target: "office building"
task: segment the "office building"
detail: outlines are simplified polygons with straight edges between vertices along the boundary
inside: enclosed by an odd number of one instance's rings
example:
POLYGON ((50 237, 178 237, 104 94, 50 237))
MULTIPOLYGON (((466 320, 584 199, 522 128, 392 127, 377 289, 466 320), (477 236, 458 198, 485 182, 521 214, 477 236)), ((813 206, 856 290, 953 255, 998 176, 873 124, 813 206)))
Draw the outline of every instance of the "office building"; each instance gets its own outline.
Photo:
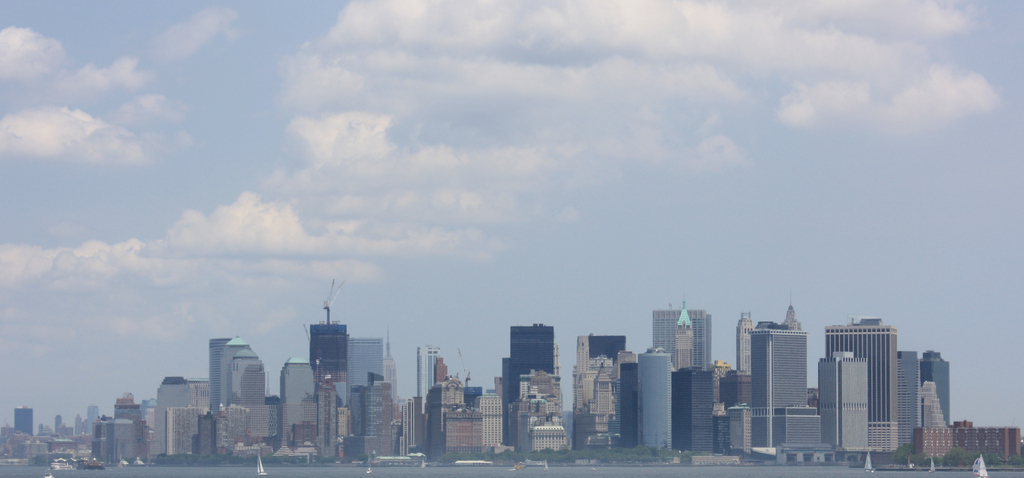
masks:
POLYGON ((157 392, 157 404, 154 411, 153 434, 154 438, 150 446, 151 452, 156 455, 165 454, 174 454, 168 452, 168 408, 188 407, 191 402, 191 395, 188 382, 184 377, 176 376, 170 376, 164 378, 157 392))
MULTIPOLYGON (((693 333, 693 342, 692 357, 691 361, 692 367, 702 370, 710 370, 712 363, 712 315, 701 309, 687 310, 693 333)), ((682 308, 685 308, 685 300, 682 308)))
POLYGON ((851 317, 848 325, 826 327, 826 356, 833 356, 833 352, 853 352, 855 357, 867 359, 868 371, 868 412, 869 448, 874 451, 893 451, 897 448, 899 439, 897 380, 897 327, 882 324, 882 319, 865 317, 851 317))
MULTIPOLYGON (((269 408, 266 404, 266 376, 264 364, 251 349, 247 348, 234 353, 231 364, 227 368, 230 387, 224 389, 229 392, 229 404, 243 407, 249 410, 249 431, 252 437, 266 437, 271 436, 269 427, 270 423, 269 408)), ((231 342, 225 349, 226 353, 231 342)))
POLYGON ((520 398, 520 376, 529 375, 534 371, 542 371, 552 375, 555 371, 554 342, 554 330, 552 326, 547 326, 538 323, 531 326, 510 326, 510 355, 503 360, 503 422, 505 426, 503 430, 505 443, 509 444, 510 427, 516 426, 515 420, 510 421, 509 410, 511 404, 520 398))
POLYGON ((493 393, 487 393, 477 398, 475 407, 481 412, 481 437, 482 443, 485 448, 500 444, 502 438, 501 401, 499 396, 493 393))
POLYGON ((752 416, 751 408, 746 405, 738 405, 727 409, 726 413, 730 424, 730 446, 731 450, 741 450, 745 454, 751 453, 752 447, 752 432, 751 428, 752 416))
POLYGON ((436 381, 434 376, 436 363, 439 357, 440 350, 437 346, 428 345, 417 347, 417 397, 425 398, 427 393, 433 386, 436 381))
MULTIPOLYGON (((411 453, 420 452, 424 439, 426 427, 426 419, 424 414, 423 397, 416 396, 412 398, 407 399, 402 408, 402 435, 400 439, 400 447, 402 456, 406 456, 411 453)), ((498 421, 500 422, 500 402, 497 411, 499 415, 498 421)), ((500 435, 496 443, 500 443, 500 435)))
POLYGON ((681 309, 672 309, 670 304, 669 309, 653 310, 652 329, 652 348, 660 348, 671 357, 675 358, 675 353, 676 333, 678 325, 682 316, 681 309))
POLYGON ((922 385, 925 382, 933 382, 935 386, 936 392, 947 427, 952 423, 950 403, 950 373, 949 362, 942 359, 941 353, 929 350, 927 350, 922 355, 920 362, 920 380, 922 385))
POLYGON ((948 420, 943 413, 941 406, 941 402, 938 397, 935 382, 925 381, 920 390, 921 399, 922 427, 927 428, 932 428, 945 427, 948 420))
POLYGON ((206 410, 210 410, 210 380, 207 378, 189 378, 187 380, 190 393, 190 406, 195 407, 202 408, 206 410))
POLYGON ((384 381, 391 383, 391 388, 394 393, 394 398, 396 402, 399 400, 398 394, 397 373, 397 364, 391 353, 389 331, 385 348, 385 355, 383 361, 383 369, 382 374, 384 378, 384 381))
POLYGON ((868 450, 867 379, 867 360, 863 358, 856 358, 852 352, 834 352, 831 358, 824 358, 819 361, 818 368, 819 399, 818 408, 821 418, 821 442, 833 445, 837 450, 864 451, 868 450))
MULTIPOLYGON (((220 365, 217 371, 220 378, 219 383, 219 396, 213 397, 213 391, 211 386, 211 405, 214 398, 219 400, 218 410, 231 405, 232 395, 231 368, 233 359, 236 354, 244 350, 251 350, 250 345, 239 337, 235 337, 222 345, 219 352, 220 358, 220 365)), ((211 356, 214 354, 211 349, 211 356)))
POLYGON ((971 421, 957 421, 950 427, 916 428, 913 434, 914 454, 924 454, 931 457, 941 457, 954 448, 960 448, 970 453, 994 454, 1005 460, 1021 453, 1021 438, 1020 427, 974 427, 971 421))
POLYGON ((347 383, 348 363, 348 341, 347 326, 343 324, 329 323, 310 324, 310 346, 309 361, 314 371, 317 383, 323 382, 326 376, 330 376, 332 384, 347 383))
POLYGON ((198 407, 184 406, 186 407, 168 407, 163 410, 166 417, 166 430, 165 453, 169 455, 191 454, 197 453, 198 449, 193 450, 194 439, 199 433, 199 418, 206 413, 202 408, 198 407))
POLYGON ((681 317, 676 327, 675 340, 675 345, 672 360, 673 370, 688 368, 693 367, 694 349, 694 333, 693 328, 689 320, 685 318, 687 314, 681 314, 681 317))
POLYGON ((33 425, 34 427, 33 414, 33 409, 28 407, 19 407, 14 409, 14 419, 15 423, 14 427, 15 431, 30 436, 34 434, 33 425))
POLYGON ((912 442, 914 428, 921 426, 921 403, 919 395, 920 381, 920 372, 918 356, 916 351, 897 351, 897 405, 898 445, 908 444, 912 442))
POLYGON ((659 448, 672 448, 672 408, 672 382, 671 377, 672 369, 671 356, 660 348, 650 348, 646 353, 638 355, 639 388, 640 432, 641 445, 659 448))
POLYGON ((653 347, 663 349, 672 358, 673 364, 691 365, 707 371, 711 364, 711 315, 700 309, 687 310, 685 299, 681 309, 666 309, 653 311, 652 327, 653 337, 653 347), (692 346, 689 352, 677 350, 676 342, 681 341, 692 346), (689 361, 684 357, 689 354, 689 361))
POLYGON ((443 357, 438 357, 435 363, 434 369, 434 373, 435 383, 439 383, 443 382, 448 379, 449 375, 448 372, 448 368, 444 361, 443 357))
POLYGON ((280 409, 277 433, 283 444, 292 444, 292 426, 305 422, 315 423, 317 419, 316 392, 316 384, 313 370, 308 361, 302 358, 291 358, 283 365, 280 375, 280 409))
POLYGON ((633 448, 640 445, 640 418, 639 373, 638 364, 635 360, 628 362, 620 360, 618 388, 619 392, 618 410, 617 414, 619 425, 619 431, 620 437, 619 446, 625 448, 633 448))
POLYGON ((366 386, 368 373, 383 376, 384 348, 384 342, 383 338, 349 337, 348 342, 348 387, 356 385, 366 386))
POLYGON ((220 410, 221 404, 225 403, 222 393, 223 380, 221 371, 221 367, 223 362, 223 353, 225 345, 232 340, 229 338, 214 338, 209 340, 209 381, 210 379, 209 403, 210 409, 215 413, 220 410))
POLYGON ((753 329, 754 325, 752 321, 750 312, 741 313, 741 317, 737 324, 736 331, 736 370, 740 375, 750 375, 750 333, 753 329))
MULTIPOLYGON (((777 416, 785 423, 791 415, 784 410, 791 407, 806 407, 807 391, 807 332, 800 330, 792 330, 788 326, 771 322, 759 322, 751 334, 751 439, 753 447, 773 447, 783 443, 786 438, 775 429, 777 416)), ((793 417, 800 416, 794 412, 793 417)))
POLYGON ((87 434, 93 434, 93 426, 99 417, 99 410, 98 406, 94 405, 89 405, 87 408, 87 417, 86 421, 85 428, 87 434))
POLYGON ((749 373, 743 374, 736 370, 731 370, 718 380, 718 401, 723 403, 726 409, 741 404, 751 404, 751 377, 749 373))
POLYGON ((786 314, 786 318, 783 324, 785 326, 790 330, 802 330, 801 324, 796 318, 795 310, 791 304, 790 304, 786 314))
POLYGON ((712 372, 694 368, 677 370, 671 373, 671 441, 673 449, 697 452, 714 452, 713 436, 714 432, 712 414, 714 401, 712 372))
POLYGON ((626 336, 600 336, 590 335, 577 337, 577 355, 573 378, 574 399, 573 412, 573 436, 572 444, 575 449, 584 449, 589 447, 588 442, 600 435, 608 435, 610 422, 615 419, 616 402, 615 383, 617 379, 617 360, 620 352, 625 350, 626 336))
POLYGON ((317 431, 316 444, 318 455, 322 457, 338 457, 337 436, 338 420, 337 391, 330 378, 326 378, 318 383, 317 388, 317 431))

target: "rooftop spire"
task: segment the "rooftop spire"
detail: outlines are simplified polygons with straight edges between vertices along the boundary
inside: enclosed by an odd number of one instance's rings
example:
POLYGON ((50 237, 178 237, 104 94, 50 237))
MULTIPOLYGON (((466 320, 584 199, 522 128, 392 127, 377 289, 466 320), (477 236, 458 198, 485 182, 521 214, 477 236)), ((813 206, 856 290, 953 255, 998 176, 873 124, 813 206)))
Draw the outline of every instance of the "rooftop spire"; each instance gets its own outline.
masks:
POLYGON ((690 322, 686 305, 685 298, 682 303, 682 307, 680 312, 680 316, 677 322, 677 325, 690 325, 690 322))

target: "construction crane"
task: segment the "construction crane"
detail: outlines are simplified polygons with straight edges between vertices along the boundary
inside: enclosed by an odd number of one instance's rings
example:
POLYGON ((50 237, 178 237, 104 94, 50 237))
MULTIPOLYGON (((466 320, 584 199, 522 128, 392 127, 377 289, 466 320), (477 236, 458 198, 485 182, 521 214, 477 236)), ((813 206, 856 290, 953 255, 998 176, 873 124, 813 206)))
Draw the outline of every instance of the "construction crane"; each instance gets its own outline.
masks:
POLYGON ((465 387, 469 388, 470 376, 470 372, 466 369, 463 357, 460 348, 457 348, 458 353, 460 360, 460 362, 463 368, 463 372, 465 373, 465 387))
POLYGON ((338 286, 336 290, 334 286, 336 280, 332 279, 331 289, 328 296, 327 300, 324 301, 324 305, 323 309, 327 311, 327 318, 326 322, 329 326, 330 322, 330 308, 339 292, 345 281, 342 281, 338 286))

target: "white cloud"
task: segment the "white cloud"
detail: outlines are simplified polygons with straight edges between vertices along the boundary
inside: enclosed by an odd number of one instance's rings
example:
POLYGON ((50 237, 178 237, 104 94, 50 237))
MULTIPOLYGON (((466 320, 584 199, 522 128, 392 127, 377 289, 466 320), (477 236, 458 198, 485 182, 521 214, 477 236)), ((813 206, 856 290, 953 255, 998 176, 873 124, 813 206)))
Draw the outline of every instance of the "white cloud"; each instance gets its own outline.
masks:
POLYGON ((155 39, 155 52, 157 56, 166 60, 179 60, 189 57, 219 34, 231 39, 236 37, 237 33, 232 25, 239 15, 236 11, 225 7, 213 6, 205 9, 195 14, 187 21, 173 25, 155 39))
POLYGON ((8 114, 0 120, 0 157, 19 156, 93 163, 132 164, 146 162, 148 158, 146 152, 147 146, 144 141, 126 129, 107 123, 80 110, 63 107, 41 107, 8 114))
POLYGON ((176 123, 184 121, 188 107, 178 101, 169 99, 160 94, 146 94, 137 96, 131 101, 122 105, 112 117, 116 122, 122 124, 131 124, 148 123, 156 121, 164 121, 176 123))
POLYGON ((794 91, 780 100, 778 116, 786 124, 798 127, 811 127, 830 124, 869 123, 883 132, 906 133, 939 126, 968 115, 990 111, 998 103, 998 95, 985 79, 977 73, 956 71, 946 67, 934 66, 918 81, 910 84, 890 95, 878 94, 867 82, 847 82, 841 81, 823 82, 812 85, 798 85, 794 91))
POLYGON ((64 59, 65 52, 60 42, 54 39, 45 37, 27 28, 20 28, 11 26, 0 30, 0 79, 8 79, 27 80, 37 78, 55 70, 64 59))
POLYGON ((744 152, 731 139, 724 135, 718 134, 705 139, 696 146, 694 157, 689 164, 697 170, 718 171, 745 164, 746 158, 744 152))
POLYGON ((122 87, 129 90, 139 89, 154 78, 154 74, 150 72, 138 71, 137 68, 139 60, 133 57, 123 57, 114 61, 109 67, 99 68, 90 63, 78 71, 61 79, 59 83, 60 88, 72 91, 102 91, 117 87, 122 87))

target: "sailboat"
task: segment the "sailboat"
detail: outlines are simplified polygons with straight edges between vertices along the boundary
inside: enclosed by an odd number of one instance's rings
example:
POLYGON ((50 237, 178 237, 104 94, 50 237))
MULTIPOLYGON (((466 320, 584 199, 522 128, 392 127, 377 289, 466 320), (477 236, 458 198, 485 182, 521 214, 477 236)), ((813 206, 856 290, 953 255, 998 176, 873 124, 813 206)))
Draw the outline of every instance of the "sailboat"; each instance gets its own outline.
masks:
POLYGON ((934 473, 935 471, 934 457, 933 459, 932 457, 929 471, 930 473, 934 473))
POLYGON ((261 456, 257 454, 257 476, 266 476, 267 474, 262 464, 261 456))
POLYGON ((979 458, 974 462, 973 469, 974 476, 981 477, 988 477, 988 475, 983 456, 979 456, 979 458))
POLYGON ((864 471, 867 472, 873 473, 875 470, 872 465, 870 451, 868 451, 866 457, 864 471))
POLYGON ((425 464, 425 460, 421 460, 421 463, 420 468, 424 468, 426 467, 425 464))
POLYGON ((548 471, 548 464, 546 459, 544 462, 544 471, 548 471))

